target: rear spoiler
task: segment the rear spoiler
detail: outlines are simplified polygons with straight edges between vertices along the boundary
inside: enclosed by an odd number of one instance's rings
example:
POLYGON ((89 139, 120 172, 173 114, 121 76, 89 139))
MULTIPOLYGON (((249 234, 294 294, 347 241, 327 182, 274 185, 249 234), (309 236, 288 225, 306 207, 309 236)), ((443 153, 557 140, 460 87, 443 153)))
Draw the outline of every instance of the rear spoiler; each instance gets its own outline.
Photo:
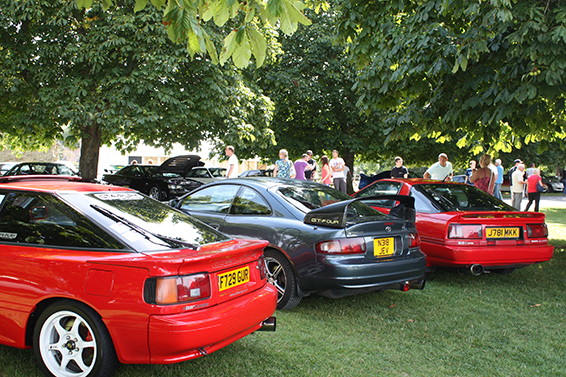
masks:
POLYGON ((390 214, 392 216, 403 218, 412 222, 415 222, 414 198, 401 195, 378 195, 380 196, 363 197, 339 202, 320 208, 310 211, 305 217, 303 222, 306 224, 336 228, 345 228, 347 217, 346 209, 353 202, 358 201, 362 202, 366 200, 394 200, 401 203, 391 209, 390 214))
POLYGON ((39 174, 35 175, 25 175, 3 176, 0 177, 0 183, 12 182, 25 181, 40 180, 44 180, 75 181, 81 181, 82 177, 78 176, 56 175, 39 174))

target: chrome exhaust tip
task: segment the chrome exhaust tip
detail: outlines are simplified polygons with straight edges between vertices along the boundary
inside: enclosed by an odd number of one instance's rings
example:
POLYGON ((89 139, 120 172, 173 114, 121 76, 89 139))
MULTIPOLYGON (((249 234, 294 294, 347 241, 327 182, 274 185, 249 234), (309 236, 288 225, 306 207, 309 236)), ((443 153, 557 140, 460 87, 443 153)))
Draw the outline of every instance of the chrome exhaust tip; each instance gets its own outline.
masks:
POLYGON ((261 327, 257 330, 255 331, 260 331, 275 332, 276 330, 276 317, 269 317, 261 323, 261 327))
POLYGON ((485 272, 483 266, 478 264, 474 264, 469 267, 469 272, 474 276, 478 276, 485 272))

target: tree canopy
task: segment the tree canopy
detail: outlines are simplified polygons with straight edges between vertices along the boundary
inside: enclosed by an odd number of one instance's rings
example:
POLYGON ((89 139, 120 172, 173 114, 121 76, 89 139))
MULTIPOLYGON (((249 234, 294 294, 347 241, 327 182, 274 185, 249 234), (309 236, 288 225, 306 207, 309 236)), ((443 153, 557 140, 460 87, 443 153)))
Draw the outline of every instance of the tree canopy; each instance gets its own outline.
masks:
POLYGON ((387 125, 388 140, 425 136, 455 141, 461 146, 476 144, 475 153, 485 150, 508 151, 522 143, 539 142, 542 151, 546 148, 546 143, 566 136, 565 125, 566 13, 566 9, 560 1, 516 0, 353 0, 341 2, 341 17, 338 30, 341 41, 351 43, 351 53, 361 71, 355 87, 360 95, 358 105, 367 113, 377 110, 387 112, 383 122, 387 125), (455 140, 455 135, 463 135, 455 140))
POLYGON ((97 3, 85 12, 77 9, 73 0, 0 0, 0 83, 0 131, 11 148, 28 148, 51 144, 57 137, 72 145, 82 139, 80 167, 84 179, 95 178, 100 144, 115 142, 119 149, 127 150, 135 147, 140 141, 169 148, 175 141, 194 149, 204 139, 224 137, 243 143, 258 142, 271 143, 273 137, 268 127, 272 104, 232 65, 218 66, 201 57, 189 58, 184 47, 170 42, 162 23, 162 16, 155 7, 149 7, 136 13, 132 12, 133 1, 117 1, 105 10, 97 3))
MULTIPOLYGON (((270 0, 266 2, 253 0, 151 0, 152 5, 158 8, 164 8, 163 15, 163 22, 172 41, 180 43, 186 42, 188 52, 192 57, 197 53, 208 52, 211 60, 215 65, 219 62, 223 64, 230 58, 238 68, 244 68, 249 64, 252 53, 255 58, 257 66, 261 66, 266 56, 267 41, 262 31, 263 26, 279 27, 285 34, 291 34, 296 31, 299 23, 309 25, 310 21, 300 12, 305 8, 305 4, 299 0, 270 0), (216 42, 212 36, 214 28, 224 26, 230 19, 236 25, 223 40, 222 53, 218 55, 216 42)), ((148 6, 149 0, 135 0, 135 11, 141 11, 148 6)), ((92 6, 94 0, 76 0, 78 7, 87 9, 92 6)), ((114 0, 98 0, 105 10, 112 6, 114 0)), ((311 4, 318 2, 317 7, 321 6, 324 0, 313 0, 311 4)))

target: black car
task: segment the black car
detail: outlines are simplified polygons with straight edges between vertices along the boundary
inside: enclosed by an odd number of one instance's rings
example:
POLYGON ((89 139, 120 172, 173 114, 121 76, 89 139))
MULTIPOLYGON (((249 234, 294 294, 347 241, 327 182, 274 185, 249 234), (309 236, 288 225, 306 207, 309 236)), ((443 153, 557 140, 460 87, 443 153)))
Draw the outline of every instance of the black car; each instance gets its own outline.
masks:
POLYGON ((5 176, 28 175, 56 175, 75 176, 79 176, 79 173, 75 171, 65 164, 64 163, 46 162, 23 162, 17 164, 12 167, 4 174, 5 176))
POLYGON ((164 163, 158 166, 154 165, 146 165, 136 164, 127 166, 113 174, 104 174, 101 180, 105 183, 133 188, 157 200, 167 200, 179 196, 188 192, 182 185, 188 172, 194 167, 204 165, 198 155, 186 155, 182 156, 178 156, 167 159, 164 163))
POLYGON ((366 292, 393 289, 423 288, 427 257, 420 251, 420 240, 413 220, 386 215, 336 190, 317 183, 311 182, 263 177, 248 177, 231 179, 208 184, 170 203, 176 208, 193 216, 224 233, 241 238, 262 239, 270 241, 265 251, 265 257, 269 280, 279 289, 278 309, 290 309, 297 305, 302 297, 312 293, 334 298, 366 292))

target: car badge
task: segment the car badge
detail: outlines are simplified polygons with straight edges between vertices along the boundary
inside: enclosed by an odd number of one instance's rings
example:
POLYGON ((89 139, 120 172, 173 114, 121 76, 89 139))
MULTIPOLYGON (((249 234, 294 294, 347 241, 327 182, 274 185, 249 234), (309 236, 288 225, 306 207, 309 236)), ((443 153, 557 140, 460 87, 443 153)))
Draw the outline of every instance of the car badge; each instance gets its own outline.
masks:
POLYGON ((391 226, 386 226, 385 228, 385 232, 390 233, 392 230, 391 226))

